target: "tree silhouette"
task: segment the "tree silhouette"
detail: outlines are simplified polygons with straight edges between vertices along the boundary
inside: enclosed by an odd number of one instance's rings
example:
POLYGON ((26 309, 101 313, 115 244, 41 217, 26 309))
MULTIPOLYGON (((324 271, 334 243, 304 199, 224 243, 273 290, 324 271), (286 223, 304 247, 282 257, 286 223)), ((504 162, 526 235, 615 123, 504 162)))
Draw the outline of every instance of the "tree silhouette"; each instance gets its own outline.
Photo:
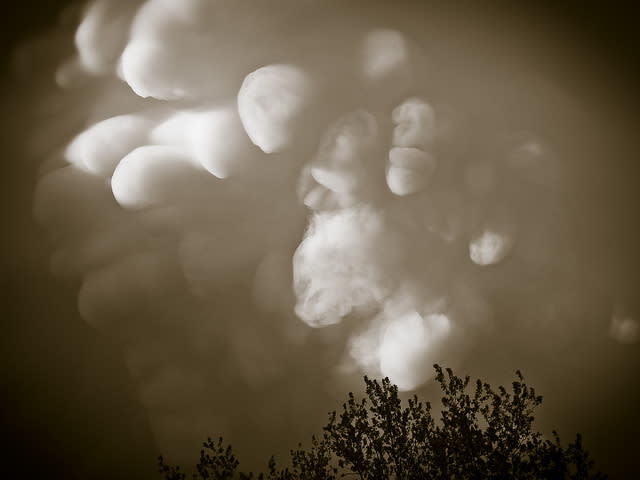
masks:
MULTIPOLYGON (((533 388, 527 386, 519 370, 510 392, 501 385, 495 392, 489 384, 477 380, 474 388, 469 388, 470 377, 459 378, 448 368, 444 370, 436 363, 436 379, 444 393, 439 421, 433 419, 431 404, 420 402, 415 394, 404 408, 398 394, 398 388, 386 378, 379 382, 365 377, 366 397, 359 400, 350 392, 341 413, 332 412, 320 437, 312 437, 311 447, 306 451, 300 443, 297 449, 290 452, 290 465, 279 470, 273 457, 269 460, 267 472, 256 475, 238 472, 239 463, 229 446, 225 446, 221 437, 216 444, 209 438, 203 446, 194 479, 228 480, 233 478, 267 480, 330 480, 351 476, 364 480, 400 479, 404 480, 443 479, 467 480, 502 479, 556 479, 561 480, 605 479, 606 475, 593 471, 594 463, 583 448, 580 434, 564 449, 555 430, 551 441, 533 429, 534 410, 542 401, 533 388)), ((169 466, 159 457, 160 471, 166 480, 184 480, 186 475, 179 467, 169 466)))

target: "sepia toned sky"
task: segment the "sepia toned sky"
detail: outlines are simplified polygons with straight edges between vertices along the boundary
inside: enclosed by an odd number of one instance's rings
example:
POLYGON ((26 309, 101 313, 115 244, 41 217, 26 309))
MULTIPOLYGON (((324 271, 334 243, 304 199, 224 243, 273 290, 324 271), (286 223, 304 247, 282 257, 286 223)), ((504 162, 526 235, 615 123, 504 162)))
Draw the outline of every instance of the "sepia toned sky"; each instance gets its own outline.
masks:
POLYGON ((638 144, 637 40, 628 10, 568 2, 564 7, 478 3, 350 1, 175 3, 169 0, 101 2, 88 11, 33 0, 7 6, 2 39, 2 199, 1 281, 3 429, 10 441, 1 453, 11 476, 63 478, 153 478, 158 453, 178 462, 193 462, 206 435, 230 440, 246 468, 260 469, 273 452, 283 459, 287 450, 316 433, 349 391, 360 391, 362 375, 389 376, 404 392, 437 402, 431 365, 436 362, 495 384, 508 384, 517 368, 545 399, 538 413, 538 427, 547 435, 555 428, 566 442, 579 430, 601 469, 617 479, 637 476, 640 343, 638 144))

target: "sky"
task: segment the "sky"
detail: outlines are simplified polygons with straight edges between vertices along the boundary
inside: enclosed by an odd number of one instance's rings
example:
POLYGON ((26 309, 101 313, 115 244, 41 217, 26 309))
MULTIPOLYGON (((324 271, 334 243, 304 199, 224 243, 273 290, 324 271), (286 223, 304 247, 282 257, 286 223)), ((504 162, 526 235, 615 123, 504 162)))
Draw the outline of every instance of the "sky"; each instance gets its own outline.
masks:
POLYGON ((561 9, 494 2, 453 7, 443 2, 310 1, 244 2, 99 0, 87 7, 33 1, 17 4, 3 31, 1 131, 5 173, 2 177, 2 342, 3 428, 12 440, 2 453, 9 470, 32 478, 45 471, 50 478, 152 478, 158 453, 175 462, 192 463, 204 438, 222 435, 233 444, 245 468, 262 469, 272 452, 284 461, 286 452, 320 428, 349 392, 362 389, 362 375, 387 376, 405 393, 437 401, 431 365, 436 362, 495 384, 508 384, 517 368, 545 399, 537 421, 545 435, 555 428, 566 442, 579 430, 600 467, 617 479, 637 472, 640 338, 638 193, 636 187, 638 99, 634 36, 623 11, 567 4, 561 9))

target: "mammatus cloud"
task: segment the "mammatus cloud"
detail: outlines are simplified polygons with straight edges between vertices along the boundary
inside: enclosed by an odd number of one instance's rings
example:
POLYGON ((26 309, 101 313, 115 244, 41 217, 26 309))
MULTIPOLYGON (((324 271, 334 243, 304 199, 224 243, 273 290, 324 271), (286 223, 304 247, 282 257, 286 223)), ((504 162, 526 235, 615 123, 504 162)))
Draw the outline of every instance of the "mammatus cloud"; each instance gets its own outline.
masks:
POLYGON ((291 65, 268 65, 248 74, 245 78, 238 93, 237 108, 244 128, 251 141, 268 154, 284 150, 292 144, 296 138, 300 136, 299 126, 304 124, 304 117, 309 115, 309 106, 312 102, 315 95, 313 81, 304 71, 291 65))
MULTIPOLYGON (((255 432, 295 424, 307 398, 354 372, 388 376, 404 391, 417 389, 431 378, 434 361, 456 366, 475 340, 493 329, 491 290, 565 262, 564 251, 553 248, 566 240, 564 231, 535 224, 551 202, 562 219, 567 210, 559 191, 567 186, 553 140, 533 131, 540 122, 525 118, 513 129, 500 110, 481 101, 467 105, 441 87, 458 73, 425 69, 426 54, 402 31, 363 22, 330 23, 320 30, 291 27, 338 7, 320 2, 212 2, 201 0, 95 0, 86 6, 75 34, 76 54, 60 67, 58 79, 73 94, 76 83, 91 89, 74 108, 86 112, 87 122, 42 174, 35 193, 34 215, 53 239, 53 272, 80 280, 78 308, 87 322, 118 339, 162 450, 179 458, 213 432, 256 437, 255 432), (242 396, 262 398, 261 408, 241 410, 239 419, 228 413, 242 396), (292 405, 285 405, 277 390, 287 382, 297 385, 292 405), (341 46, 328 62, 326 43, 341 46), (249 435, 238 424, 255 426, 249 435)), ((637 321, 614 315, 610 335, 623 342, 637 341, 637 321)), ((494 87, 485 79, 468 79, 480 96, 494 87)))

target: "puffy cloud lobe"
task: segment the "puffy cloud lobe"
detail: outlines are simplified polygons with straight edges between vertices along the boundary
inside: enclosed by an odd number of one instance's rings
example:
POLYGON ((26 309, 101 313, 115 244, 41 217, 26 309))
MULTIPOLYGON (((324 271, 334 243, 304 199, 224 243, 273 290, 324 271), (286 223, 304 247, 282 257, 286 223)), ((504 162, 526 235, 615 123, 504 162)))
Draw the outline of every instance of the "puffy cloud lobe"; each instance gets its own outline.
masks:
POLYGON ((407 68, 408 59, 408 55, 406 42, 402 33, 394 30, 375 30, 366 34, 364 41, 363 68, 365 76, 369 78, 383 77, 390 74, 395 71, 403 68, 407 68))
POLYGON ((369 32, 365 35, 362 44, 362 74, 364 78, 364 83, 373 93, 378 92, 383 93, 378 97, 387 98, 394 98, 410 88, 414 80, 414 68, 411 49, 407 40, 400 31, 389 29, 377 29, 369 32))
POLYGON ((392 147, 389 151, 386 173, 386 180, 390 191, 396 195, 403 196, 420 192, 426 188, 435 172, 437 165, 432 149, 436 137, 435 128, 435 115, 432 107, 426 102, 417 98, 409 98, 393 109, 391 115, 394 126, 392 140, 392 147))
POLYGON ((246 173, 247 169, 255 166, 254 158, 258 161, 263 160, 256 149, 251 145, 242 127, 236 108, 229 108, 224 110, 214 111, 204 115, 195 123, 190 139, 190 144, 195 156, 208 171, 219 178, 226 178, 237 173, 246 173))
POLYGON ((338 193, 317 182, 311 174, 311 164, 307 164, 302 170, 300 176, 297 186, 297 194, 299 202, 312 211, 330 211, 353 207, 361 203, 357 194, 351 193, 338 193))
POLYGON ((169 116, 165 121, 157 125, 150 134, 150 139, 152 143, 180 146, 186 148, 195 159, 210 173, 220 178, 251 173, 251 170, 261 166, 266 162, 261 157, 258 150, 252 145, 244 130, 236 109, 235 105, 208 109, 178 111, 169 116))
POLYGON ((421 191, 427 186, 436 169, 437 165, 434 156, 420 149, 409 147, 393 147, 389 152, 389 163, 387 169, 386 178, 388 186, 392 193, 401 196, 407 195, 421 191))
MULTIPOLYGON (((435 288, 417 277, 406 275, 404 282, 399 283, 393 293, 380 304, 376 314, 362 329, 352 332, 349 343, 349 353, 354 362, 369 375, 388 376, 403 391, 414 390, 433 377, 432 363, 446 361, 448 365, 455 365, 468 344, 471 336, 486 329, 491 321, 491 310, 477 290, 458 280, 447 289, 435 288)), ((405 274, 410 270, 404 268, 405 274)), ((434 259, 431 266, 437 263, 434 259)), ((433 275, 438 274, 432 269, 433 275)))
POLYGON ((290 147, 300 133, 300 126, 304 124, 304 117, 309 114, 308 110, 315 94, 313 80, 301 69, 292 65, 279 64, 262 67, 246 76, 237 95, 238 111, 243 125, 250 139, 266 153, 278 152, 290 147))
POLYGON ((437 356, 433 350, 447 337, 451 330, 450 319, 445 314, 431 314, 424 317, 417 312, 413 311, 390 321, 384 330, 380 347, 380 367, 382 375, 392 378, 401 390, 411 390, 423 383, 433 374, 428 367, 437 356))
POLYGON ((302 170, 297 188, 298 197, 305 206, 314 211, 334 210, 353 207, 373 199, 380 188, 377 177, 381 168, 379 147, 380 143, 378 123, 374 115, 365 110, 357 110, 341 116, 328 126, 322 137, 317 151, 312 159, 302 170))
MULTIPOLYGON (((211 67, 206 68, 207 63, 203 62, 196 64, 197 68, 193 66, 192 54, 179 54, 183 52, 175 52, 169 51, 155 41, 149 40, 137 40, 128 44, 121 57, 121 74, 123 78, 137 95, 144 98, 152 97, 164 100, 174 100, 203 95, 205 91, 215 88, 212 77, 211 67)), ((187 52, 198 45, 198 40, 194 38, 192 46, 183 47, 187 52)), ((181 41, 186 44, 186 38, 181 41)))
POLYGON ((436 137, 436 121, 435 112, 432 106, 428 103, 418 98, 410 98, 394 108, 391 115, 395 126, 393 132, 393 145, 399 147, 413 147, 427 149, 431 147, 436 137))
POLYGON ((211 18, 212 11, 204 2, 189 0, 182 2, 171 2, 164 0, 152 0, 146 2, 136 15, 131 30, 131 38, 123 52, 120 62, 120 74, 136 94, 142 97, 152 97, 165 100, 172 100, 203 95, 215 89, 214 78, 215 61, 211 61, 209 54, 215 51, 211 36, 204 31, 194 30, 199 23, 211 18))
POLYGON ((279 41, 277 33, 295 20, 299 7, 298 2, 287 0, 278 1, 275 5, 271 2, 247 2, 187 0, 176 2, 168 0, 148 0, 139 10, 132 25, 131 38, 121 57, 120 74, 137 95, 165 100, 209 98, 225 98, 236 93, 242 78, 259 64, 268 63, 275 53, 288 50, 286 42, 279 41))
POLYGON ((339 195, 322 185, 318 184, 312 185, 311 188, 302 199, 305 206, 314 211, 333 210, 352 207, 357 203, 353 196, 347 194, 343 195, 339 195))
POLYGON ((296 251, 293 259, 294 277, 294 289, 297 297, 296 312, 299 317, 311 326, 320 327, 337 323, 357 309, 370 307, 383 301, 393 288, 393 272, 399 265, 394 265, 399 258, 397 239, 386 230, 383 215, 368 207, 314 214, 304 239, 296 251))
POLYGON ((370 112, 359 110, 345 115, 340 118, 327 129, 320 143, 317 154, 310 165, 311 176, 321 185, 341 196, 360 193, 373 185, 372 178, 378 166, 376 160, 376 148, 378 140, 378 126, 375 118, 370 112))
POLYGON ((200 167, 189 154, 176 147, 150 145, 135 149, 122 159, 114 172, 111 182, 114 197, 120 205, 126 208, 138 209, 160 204, 178 203, 205 196, 207 189, 215 188, 215 177, 208 175, 203 175, 200 167))
POLYGON ((486 266, 498 263, 508 255, 512 248, 515 241, 516 230, 516 226, 510 219, 510 215, 503 210, 499 210, 499 212, 487 220, 472 237, 469 244, 469 255, 472 261, 478 265, 482 266, 486 266))
POLYGON ((132 30, 134 38, 145 36, 157 36, 159 40, 163 34, 168 35, 190 29, 198 30, 210 21, 215 9, 210 2, 199 0, 188 0, 178 3, 167 0, 147 0, 136 16, 132 30))
POLYGON ((143 0, 94 0, 87 7, 82 20, 76 31, 75 42, 81 64, 91 74, 103 74, 112 72, 129 38, 130 27, 136 12, 143 0))
POLYGON ((132 113, 109 118, 94 124, 77 136, 66 149, 65 156, 69 162, 94 174, 102 177, 109 178, 122 158, 132 150, 147 143, 148 135, 155 122, 144 114, 132 113))
POLYGON ((511 245, 511 239, 503 233, 488 229, 485 229, 471 240, 469 248, 469 254, 472 261, 477 264, 483 266, 494 264, 502 260, 506 255, 511 245))

